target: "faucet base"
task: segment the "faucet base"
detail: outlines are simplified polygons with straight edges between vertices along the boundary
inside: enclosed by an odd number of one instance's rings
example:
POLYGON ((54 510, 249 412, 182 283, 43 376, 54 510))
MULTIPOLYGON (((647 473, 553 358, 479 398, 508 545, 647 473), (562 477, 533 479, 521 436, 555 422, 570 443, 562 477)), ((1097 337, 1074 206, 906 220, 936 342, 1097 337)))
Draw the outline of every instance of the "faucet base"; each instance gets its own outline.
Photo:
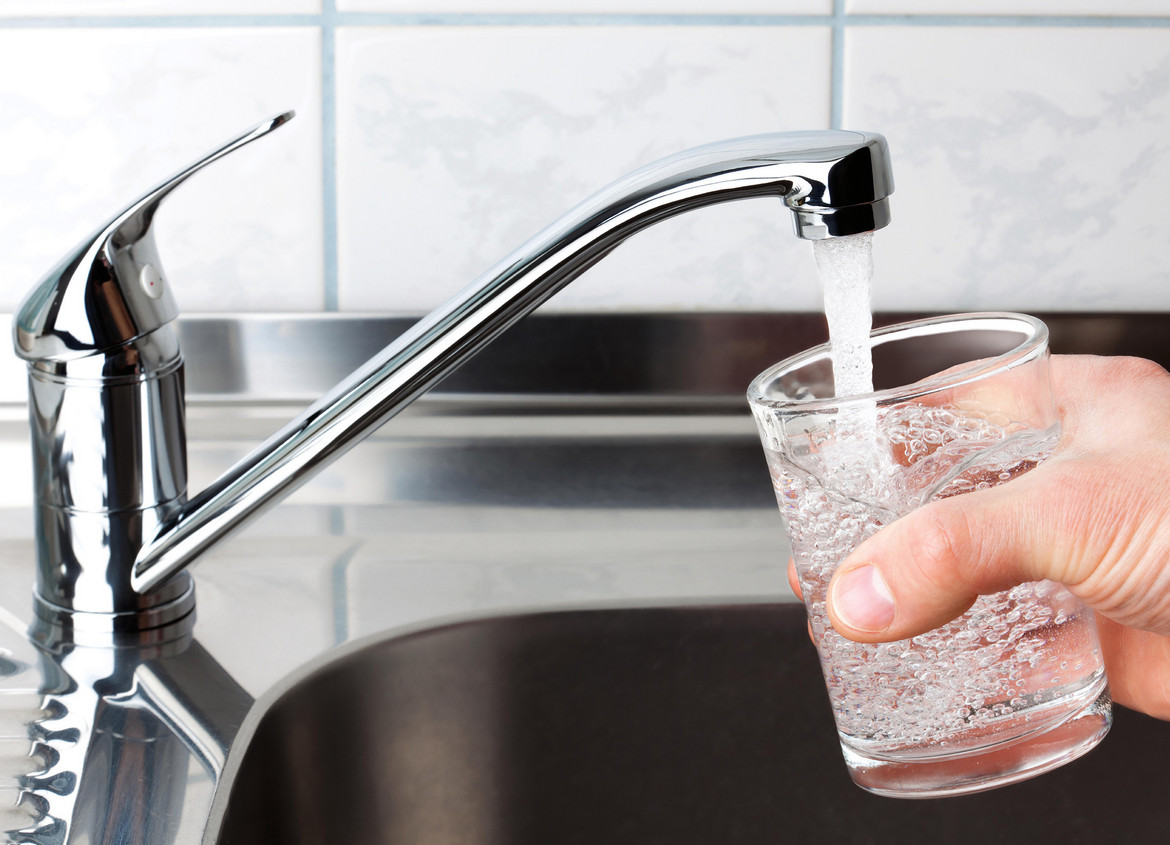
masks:
POLYGON ((179 574, 157 591, 142 596, 145 603, 154 598, 154 602, 136 610, 125 612, 103 612, 81 611, 56 605, 34 594, 34 619, 30 627, 30 634, 34 640, 49 648, 65 643, 90 646, 117 645, 159 645, 190 634, 195 620, 195 592, 193 579, 185 572, 179 574))

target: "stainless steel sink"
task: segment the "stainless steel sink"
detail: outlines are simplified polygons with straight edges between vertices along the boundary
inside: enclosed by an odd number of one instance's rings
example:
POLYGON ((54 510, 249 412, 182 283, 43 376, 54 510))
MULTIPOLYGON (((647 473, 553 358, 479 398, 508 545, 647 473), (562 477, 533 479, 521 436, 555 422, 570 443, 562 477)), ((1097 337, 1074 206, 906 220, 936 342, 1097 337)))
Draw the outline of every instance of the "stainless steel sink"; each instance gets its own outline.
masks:
POLYGON ((815 654, 807 640, 803 609, 793 603, 567 611, 507 616, 453 624, 370 642, 312 672, 279 697, 258 721, 236 764, 217 842, 223 845, 343 842, 353 845, 482 845, 538 843, 825 843, 1149 843, 1163 841, 1170 824, 1163 763, 1170 754, 1170 725, 1122 710, 1107 742, 1081 760, 1040 779, 983 795, 923 802, 903 802, 871 796, 851 784, 842 761, 815 654))
MULTIPOLYGON (((1163 769, 1170 726, 1122 711, 1104 745, 1064 770, 990 795, 923 803, 873 798, 851 785, 839 755, 829 707, 799 604, 784 604, 787 545, 742 389, 763 366, 824 338, 819 315, 549 315, 528 320, 276 510, 209 555, 198 574, 199 612, 188 642, 110 651, 91 666, 84 651, 46 654, 23 634, 31 619, 33 528, 24 373, 0 365, 0 460, 9 474, 0 504, 0 655, 25 671, 0 676, 0 698, 41 703, 25 710, 2 708, 0 840, 24 843, 133 842, 155 845, 314 843, 769 843, 814 839, 825 843, 1162 842, 1170 825, 1163 769)), ((201 489, 410 321, 385 318, 300 318, 194 319, 181 326, 191 367, 188 460, 192 489, 201 489), (308 362, 295 356, 302 349, 328 350, 338 357, 308 362)), ((1142 354, 1170 365, 1164 315, 1058 315, 1049 321, 1061 351, 1142 354)))

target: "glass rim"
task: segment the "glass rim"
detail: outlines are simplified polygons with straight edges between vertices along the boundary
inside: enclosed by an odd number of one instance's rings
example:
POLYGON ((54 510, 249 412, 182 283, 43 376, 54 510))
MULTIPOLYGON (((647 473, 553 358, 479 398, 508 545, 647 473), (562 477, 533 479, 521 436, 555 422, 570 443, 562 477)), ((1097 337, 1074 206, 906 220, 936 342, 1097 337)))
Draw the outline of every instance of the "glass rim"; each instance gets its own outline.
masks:
POLYGON ((835 411, 845 405, 865 402, 888 405, 892 401, 905 401, 961 386, 1004 372, 1032 359, 1047 346, 1049 333, 1046 324, 1038 318, 1024 313, 987 311, 952 314, 914 320, 877 328, 870 332, 870 347, 898 340, 897 335, 914 332, 917 338, 954 331, 994 330, 998 328, 1024 334, 1023 340, 1013 348, 992 357, 979 358, 909 384, 862 394, 803 399, 774 398, 764 394, 764 387, 783 374, 822 360, 831 360, 830 344, 825 342, 789 357, 767 368, 753 379, 746 395, 750 404, 765 407, 782 413, 786 411, 807 413, 825 410, 835 411))

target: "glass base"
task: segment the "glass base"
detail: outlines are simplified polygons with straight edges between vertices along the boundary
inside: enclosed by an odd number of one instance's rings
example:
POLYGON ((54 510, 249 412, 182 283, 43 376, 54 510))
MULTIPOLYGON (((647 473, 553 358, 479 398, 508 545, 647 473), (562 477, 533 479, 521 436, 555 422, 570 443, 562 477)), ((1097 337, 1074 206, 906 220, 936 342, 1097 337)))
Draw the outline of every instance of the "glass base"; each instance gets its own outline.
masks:
POLYGON ((1112 722, 1111 701, 1107 685, 1103 682, 1098 695, 1070 716, 1056 724, 1001 743, 944 755, 883 757, 865 755, 856 748, 842 742, 842 750, 852 778, 857 785, 866 790, 882 796, 911 799, 955 796, 989 790, 1031 778, 1075 760, 1095 747, 1107 734, 1112 722))

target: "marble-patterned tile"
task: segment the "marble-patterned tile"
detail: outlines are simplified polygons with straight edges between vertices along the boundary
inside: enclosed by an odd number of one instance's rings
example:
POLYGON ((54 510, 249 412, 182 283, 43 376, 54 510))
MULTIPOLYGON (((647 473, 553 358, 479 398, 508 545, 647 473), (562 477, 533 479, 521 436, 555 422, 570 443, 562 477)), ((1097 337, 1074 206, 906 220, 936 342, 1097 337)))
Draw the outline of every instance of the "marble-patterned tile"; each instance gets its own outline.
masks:
MULTIPOLYGON (((340 296, 342 308, 419 311, 443 301, 586 196, 639 165, 701 143, 760 132, 826 127, 829 115, 830 35, 827 27, 449 27, 342 29, 338 46, 338 115, 340 296), (795 43, 802 45, 799 63, 791 57, 795 43)), ((579 310, 816 308, 818 297, 809 246, 792 237, 790 214, 775 202, 755 200, 695 212, 664 222, 632 239, 553 300, 548 307, 579 310)))
POLYGON ((319 14, 322 10, 322 0, 5 0, 0 5, 0 17, 113 16, 153 16, 166 17, 188 15, 230 14, 235 15, 257 14, 274 15, 303 14, 319 14))
POLYGON ((1164 16, 1170 12, 1165 0, 846 0, 846 13, 853 14, 993 15, 1034 15, 1131 16, 1164 16))
POLYGON ((824 15, 831 14, 833 0, 562 0, 552 5, 547 0, 337 0, 337 10, 344 12, 515 14, 530 13, 583 14, 658 14, 665 15, 698 14, 824 15))
POLYGON ((891 202, 894 223, 875 238, 874 308, 948 310, 976 309, 1157 310, 1170 308, 1170 265, 1165 257, 1165 191, 1170 182, 1170 40, 1162 29, 856 27, 847 32, 844 125, 882 132, 889 138, 897 188, 891 202))
POLYGON ((323 306, 320 31, 315 28, 147 28, 0 29, 0 223, 0 311, 11 311, 44 273, 98 226, 164 178, 260 120, 293 107, 299 116, 284 128, 197 174, 166 200, 155 222, 160 254, 183 311, 310 310, 323 306))

